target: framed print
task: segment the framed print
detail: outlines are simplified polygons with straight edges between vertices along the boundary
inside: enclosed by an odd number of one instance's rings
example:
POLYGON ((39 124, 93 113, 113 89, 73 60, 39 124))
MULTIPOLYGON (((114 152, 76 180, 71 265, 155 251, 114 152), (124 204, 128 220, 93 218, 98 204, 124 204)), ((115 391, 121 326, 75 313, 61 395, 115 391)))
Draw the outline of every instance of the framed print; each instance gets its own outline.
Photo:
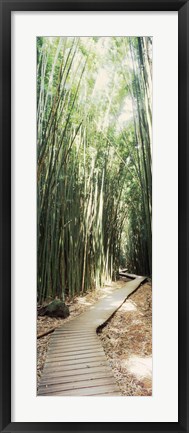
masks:
POLYGON ((43 1, 23 2, 1 0, 1 174, 1 381, 1 431, 75 431, 79 429, 93 431, 103 430, 150 431, 188 431, 188 366, 187 362, 188 296, 188 223, 187 173, 189 161, 187 147, 188 125, 188 1, 135 1, 101 2, 43 1))

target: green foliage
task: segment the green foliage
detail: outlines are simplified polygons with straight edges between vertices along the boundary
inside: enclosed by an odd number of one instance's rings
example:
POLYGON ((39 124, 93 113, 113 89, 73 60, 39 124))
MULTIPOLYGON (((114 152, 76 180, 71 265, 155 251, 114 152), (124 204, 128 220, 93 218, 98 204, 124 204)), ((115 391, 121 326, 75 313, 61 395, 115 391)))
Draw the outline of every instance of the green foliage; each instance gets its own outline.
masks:
POLYGON ((66 295, 71 297, 97 287, 109 279, 116 278, 120 264, 125 260, 131 271, 147 274, 151 273, 151 175, 150 130, 151 126, 150 73, 149 59, 146 53, 147 42, 144 38, 100 38, 37 38, 37 130, 38 146, 37 150, 38 162, 37 204, 38 208, 37 222, 38 246, 38 293, 40 301, 50 296, 59 296, 64 301, 66 295), (125 109, 128 105, 132 107, 130 118, 125 109))

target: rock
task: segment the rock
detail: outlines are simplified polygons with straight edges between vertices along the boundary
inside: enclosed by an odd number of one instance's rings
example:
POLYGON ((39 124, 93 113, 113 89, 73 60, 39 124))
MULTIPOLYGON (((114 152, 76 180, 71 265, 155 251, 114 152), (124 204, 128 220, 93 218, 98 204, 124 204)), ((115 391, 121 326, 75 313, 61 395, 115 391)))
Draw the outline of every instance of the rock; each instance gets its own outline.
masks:
POLYGON ((54 300, 46 306, 41 308, 40 309, 38 313, 41 316, 48 315, 46 316, 53 317, 58 317, 65 318, 69 316, 69 309, 65 304, 65 303, 60 300, 56 299, 54 300))

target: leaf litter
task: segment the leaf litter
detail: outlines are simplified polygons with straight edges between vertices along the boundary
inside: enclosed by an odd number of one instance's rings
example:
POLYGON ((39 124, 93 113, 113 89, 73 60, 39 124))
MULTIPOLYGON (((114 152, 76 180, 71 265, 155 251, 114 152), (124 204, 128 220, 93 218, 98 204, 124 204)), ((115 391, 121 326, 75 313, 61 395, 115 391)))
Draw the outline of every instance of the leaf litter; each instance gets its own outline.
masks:
POLYGON ((100 328, 98 334, 109 362, 121 391, 122 395, 127 396, 152 396, 152 290, 151 283, 147 282, 141 286, 133 293, 127 299, 108 322, 104 326, 100 328))

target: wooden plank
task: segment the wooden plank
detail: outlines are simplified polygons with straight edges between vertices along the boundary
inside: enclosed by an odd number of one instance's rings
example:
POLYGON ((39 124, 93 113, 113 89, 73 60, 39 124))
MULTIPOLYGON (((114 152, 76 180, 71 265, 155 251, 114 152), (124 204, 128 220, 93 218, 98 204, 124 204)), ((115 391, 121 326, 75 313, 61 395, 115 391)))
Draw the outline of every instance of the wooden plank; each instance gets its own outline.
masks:
POLYGON ((44 373, 40 382, 40 385, 44 383, 52 383, 60 381, 60 382, 63 380, 72 382, 73 381, 77 378, 81 377, 81 380, 84 376, 85 378, 96 377, 100 377, 103 375, 105 376, 111 374, 112 376, 112 371, 109 367, 107 370, 100 369, 94 373, 89 371, 86 369, 76 370, 72 370, 72 374, 65 374, 68 372, 63 370, 63 371, 52 373, 51 371, 44 373))
POLYGON ((84 350, 93 349, 101 347, 102 346, 98 343, 100 342, 90 343, 90 342, 86 344, 72 345, 64 345, 64 344, 52 347, 49 346, 49 350, 47 350, 51 353, 55 353, 59 351, 67 352, 71 352, 79 350, 84 350))
MULTIPOLYGON (((51 396, 55 395, 64 396, 96 396, 94 395, 98 396, 101 394, 107 394, 115 393, 119 392, 117 387, 116 385, 108 384, 104 385, 101 385, 94 387, 80 389, 70 390, 52 391, 50 394, 51 396)), ((49 395, 49 391, 50 390, 41 391, 40 389, 39 394, 40 395, 49 395)))
POLYGON ((75 376, 60 377, 52 378, 51 376, 47 376, 44 380, 40 382, 40 389, 47 386, 48 387, 52 385, 70 384, 73 383, 76 385, 79 383, 89 381, 93 384, 93 380, 94 381, 98 379, 105 379, 110 378, 114 381, 112 377, 112 373, 110 370, 109 372, 105 372, 93 374, 81 374, 78 376, 73 375, 75 376))
POLYGON ((71 335, 71 334, 84 336, 89 335, 93 332, 92 331, 90 328, 87 333, 87 331, 86 328, 83 327, 78 330, 78 328, 77 328, 73 330, 73 327, 75 327, 75 323, 76 319, 79 321, 79 317, 76 317, 74 320, 73 318, 72 322, 70 322, 69 328, 67 327, 66 329, 65 325, 61 325, 61 327, 60 328, 56 328, 56 332, 55 330, 56 335, 59 335, 61 333, 65 335, 71 335))
POLYGON ((119 272, 119 274, 120 276, 124 276, 133 280, 136 279, 137 281, 138 278, 142 278, 140 276, 133 274, 128 273, 124 271, 123 271, 119 272))
POLYGON ((111 396, 121 397, 122 395, 120 391, 116 391, 112 392, 110 390, 110 392, 95 394, 89 395, 92 397, 105 397, 103 396, 108 397, 113 397, 111 396))
MULTIPOLYGON (((77 368, 78 360, 76 359, 72 360, 64 360, 56 362, 48 363, 47 364, 51 365, 53 368, 57 366, 64 366, 75 365, 77 368)), ((85 363, 85 364, 97 361, 105 361, 107 362, 106 358, 103 354, 103 356, 93 357, 95 356, 85 359, 87 358, 81 359, 79 360, 79 364, 85 363)))
POLYGON ((80 343, 76 344, 72 343, 68 344, 64 344, 64 342, 57 344, 49 345, 49 350, 55 351, 56 350, 62 349, 69 350, 69 349, 83 347, 96 346, 98 345, 99 347, 99 342, 97 341, 90 341, 87 343, 80 343))
POLYGON ((84 343, 88 341, 95 340, 93 341, 98 341, 98 337, 96 335, 92 335, 89 337, 76 337, 78 338, 72 337, 68 337, 52 338, 52 339, 51 343, 55 344, 64 342, 66 343, 70 342, 68 343, 77 343, 78 341, 82 342, 83 341, 84 343))
POLYGON ((66 358, 67 360, 69 356, 69 359, 78 355, 78 356, 86 354, 104 354, 104 353, 103 349, 98 346, 99 347, 87 348, 81 349, 79 350, 64 352, 64 350, 60 351, 56 353, 52 352, 48 352, 47 357, 47 359, 55 359, 62 358, 60 359, 66 358))
POLYGON ((77 369, 77 367, 71 370, 68 370, 62 369, 58 371, 46 370, 42 376, 41 379, 40 383, 42 383, 43 379, 46 381, 46 379, 51 378, 56 380, 57 379, 66 378, 70 379, 73 377, 86 375, 87 376, 99 374, 103 373, 103 374, 112 372, 112 370, 110 366, 104 366, 106 365, 99 367, 94 373, 92 367, 90 368, 85 367, 83 368, 77 369))
POLYGON ((67 339, 87 339, 94 336, 95 334, 97 338, 97 334, 93 332, 92 332, 89 334, 84 334, 76 333, 73 331, 68 334, 69 333, 64 333, 62 332, 58 334, 53 334, 52 337, 54 339, 58 339, 62 338, 67 339))
POLYGON ((74 361, 85 359, 83 360, 87 360, 87 358, 103 356, 105 357, 105 355, 103 349, 99 348, 98 351, 86 352, 82 354, 78 355, 77 353, 75 354, 71 354, 67 356, 65 354, 65 356, 63 355, 59 357, 55 357, 48 355, 47 354, 46 363, 53 362, 69 361, 76 360, 74 361))
POLYGON ((87 344, 89 342, 98 342, 99 344, 99 338, 94 336, 93 335, 93 339, 92 337, 85 339, 65 339, 63 338, 59 340, 53 339, 52 342, 50 342, 49 346, 53 346, 61 344, 70 345, 77 344, 87 344))
POLYGON ((102 365, 104 366, 94 367, 90 367, 88 368, 84 366, 83 368, 76 368, 78 367, 68 370, 62 369, 55 371, 51 369, 47 369, 44 373, 41 378, 41 381, 45 378, 46 381, 46 377, 56 378, 67 377, 69 378, 70 377, 82 375, 84 374, 87 375, 102 373, 107 373, 111 372, 112 374, 112 369, 107 365, 102 365))
POLYGON ((58 356, 51 354, 47 354, 47 358, 46 359, 48 363, 49 361, 49 360, 53 361, 53 358, 55 362, 60 361, 72 361, 74 360, 80 362, 81 359, 85 359, 97 357, 102 356, 104 356, 106 360, 106 358, 105 353, 102 347, 99 347, 100 348, 92 351, 93 352, 86 353, 88 352, 80 353, 75 353, 77 354, 72 353, 68 353, 60 352, 60 355, 58 356))
POLYGON ((57 345, 49 346, 49 348, 48 350, 52 352, 54 351, 55 352, 59 350, 61 350, 70 351, 80 349, 78 348, 85 349, 98 347, 102 347, 100 343, 100 342, 95 341, 97 342, 89 342, 86 344, 72 344, 64 345, 64 343, 57 345))
POLYGON ((132 279, 136 278, 132 275, 134 274, 127 274, 129 273, 125 274, 127 273, 121 271, 120 273, 119 271, 119 276, 131 279, 132 279))
POLYGON ((95 360, 88 362, 81 363, 77 363, 77 365, 74 364, 76 363, 65 365, 59 365, 61 366, 55 365, 52 370, 50 363, 48 366, 47 363, 44 367, 43 371, 44 375, 47 371, 52 371, 53 373, 66 371, 64 372, 70 372, 76 369, 82 370, 86 368, 87 369, 91 369, 95 367, 99 368, 102 367, 109 367, 108 364, 107 359, 105 358, 102 359, 104 360, 95 360))
POLYGON ((86 374, 93 374, 107 372, 112 372, 110 366, 104 365, 99 365, 99 366, 87 368, 83 368, 68 370, 59 370, 57 371, 47 370, 47 372, 43 374, 41 379, 40 384, 43 380, 43 378, 50 375, 53 378, 69 377, 81 375, 86 374))
MULTIPOLYGON (((83 327, 83 328, 86 327, 87 321, 86 323, 86 318, 84 317, 81 318, 77 320, 78 324, 75 323, 76 318, 73 323, 72 326, 70 329, 70 332, 73 333, 75 333, 75 336, 79 335, 79 333, 77 333, 77 330, 78 326, 83 327)), ((83 313, 83 317, 84 315, 85 313, 86 317, 88 314, 93 312, 93 310, 83 313)), ((94 332, 96 328, 95 329, 95 325, 93 329, 93 327, 91 328, 87 328, 92 332, 94 332)), ((87 332, 86 332, 82 334, 83 336, 84 338, 84 336, 88 337, 89 333, 87 332)), ((90 321, 90 316, 89 319, 90 321)), ((52 338, 54 335, 53 333, 53 335, 52 338)))
POLYGON ((68 363, 69 361, 77 363, 77 361, 82 362, 83 359, 86 363, 88 359, 94 358, 98 358, 103 357, 105 360, 106 358, 104 352, 102 349, 98 351, 100 352, 95 352, 81 355, 77 355, 71 356, 72 355, 66 356, 61 356, 58 358, 52 358, 47 356, 46 364, 51 363, 58 362, 62 363, 63 362, 68 363))
MULTIPOLYGON (((53 338, 55 334, 57 337, 64 336, 62 335, 69 337, 69 336, 71 337, 72 336, 76 338, 80 336, 80 337, 85 338, 89 336, 94 334, 93 329, 90 329, 90 332, 78 332, 77 330, 77 326, 75 322, 76 319, 74 319, 73 323, 70 327, 70 328, 66 330, 64 329, 63 328, 64 325, 63 324, 60 330, 60 331, 53 334, 52 336, 53 338)), ((79 323, 78 326, 81 326, 81 323, 79 323)), ((79 317, 78 320, 79 322, 79 317)), ((85 325, 84 323, 84 325, 83 328, 85 325)))
POLYGON ((64 345, 64 343, 58 345, 54 345, 50 346, 50 344, 48 350, 51 352, 55 352, 61 350, 70 351, 80 349, 78 348, 85 349, 98 347, 102 347, 100 343, 98 342, 89 342, 86 344, 76 344, 64 345))
POLYGON ((100 385, 113 385, 113 387, 115 383, 115 379, 112 377, 106 377, 104 378, 97 379, 91 380, 85 380, 76 382, 66 383, 61 383, 44 385, 40 385, 40 389, 42 393, 44 390, 46 393, 47 389, 49 393, 56 391, 70 391, 77 389, 80 389, 94 387, 100 385))
POLYGON ((53 377, 50 375, 45 376, 43 379, 40 383, 40 388, 43 386, 55 384, 58 384, 75 383, 88 380, 92 381, 96 379, 109 378, 111 377, 112 379, 112 372, 110 369, 107 373, 107 371, 94 373, 87 373, 76 375, 75 374, 72 376, 65 376, 53 377))
POLYGON ((79 339, 71 339, 73 338, 68 339, 62 338, 59 340, 52 339, 52 340, 49 345, 49 346, 54 345, 58 345, 63 343, 68 345, 73 344, 87 344, 89 342, 99 342, 99 337, 95 336, 89 338, 83 339, 77 338, 79 339))
MULTIPOLYGON (((61 327, 56 328, 56 331, 54 332, 59 333, 57 332, 67 333, 72 332, 72 326, 76 319, 79 320, 79 319, 81 316, 82 315, 78 316, 70 321, 68 325, 67 323, 67 327, 66 324, 59 326, 61 327)), ((77 334, 83 334, 87 335, 91 333, 93 331, 89 330, 85 329, 87 328, 79 329, 78 328, 74 331, 76 335, 77 334)))

